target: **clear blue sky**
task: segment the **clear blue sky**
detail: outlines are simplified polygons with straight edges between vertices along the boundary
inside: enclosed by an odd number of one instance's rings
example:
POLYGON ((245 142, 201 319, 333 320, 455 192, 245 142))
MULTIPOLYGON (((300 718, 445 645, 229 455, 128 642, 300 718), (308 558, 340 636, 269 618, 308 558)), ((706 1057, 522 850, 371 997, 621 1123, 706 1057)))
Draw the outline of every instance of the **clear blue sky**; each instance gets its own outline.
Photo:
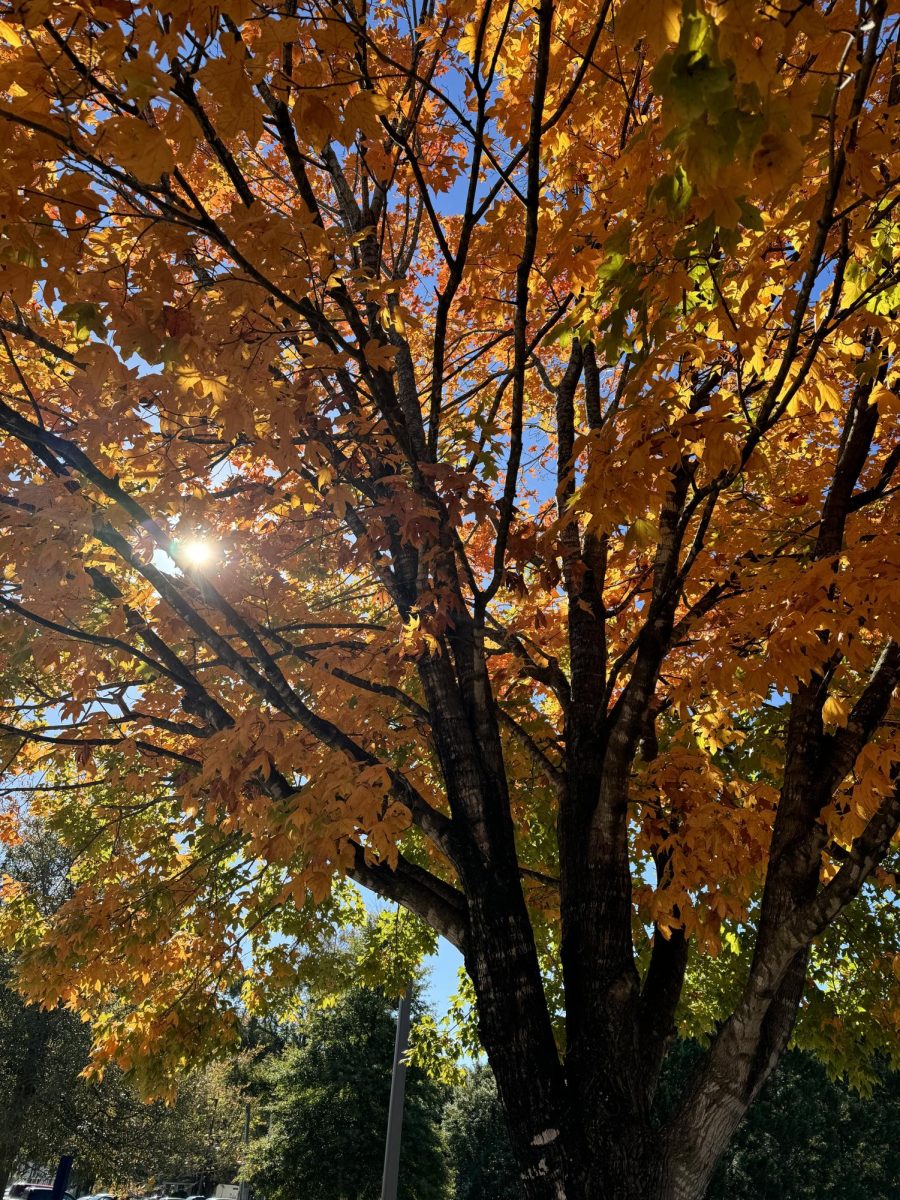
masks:
POLYGON ((438 952, 425 961, 425 967, 429 973, 426 990, 428 1001, 438 1018, 446 1014, 449 997, 456 992, 458 986, 457 973, 463 962, 462 956, 455 947, 441 938, 439 941, 438 952))

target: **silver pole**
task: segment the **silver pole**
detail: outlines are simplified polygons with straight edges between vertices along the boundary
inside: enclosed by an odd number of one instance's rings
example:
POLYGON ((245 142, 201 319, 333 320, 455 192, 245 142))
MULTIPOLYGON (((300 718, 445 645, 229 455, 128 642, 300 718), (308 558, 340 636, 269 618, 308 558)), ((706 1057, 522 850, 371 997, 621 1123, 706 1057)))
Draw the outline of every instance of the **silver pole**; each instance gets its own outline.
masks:
MULTIPOLYGON (((243 1169, 246 1169, 247 1164, 246 1160, 247 1148, 249 1145, 250 1123, 250 1101, 245 1102, 243 1135, 244 1157, 243 1169)), ((250 1184, 246 1181, 242 1181, 239 1186, 239 1200, 249 1200, 250 1194, 250 1184)))
POLYGON ((404 1059, 408 1044, 411 1012, 411 987, 401 998, 399 1003, 394 1053, 381 1196, 381 1200, 397 1200, 403 1111, 406 1076, 406 1066, 404 1059))

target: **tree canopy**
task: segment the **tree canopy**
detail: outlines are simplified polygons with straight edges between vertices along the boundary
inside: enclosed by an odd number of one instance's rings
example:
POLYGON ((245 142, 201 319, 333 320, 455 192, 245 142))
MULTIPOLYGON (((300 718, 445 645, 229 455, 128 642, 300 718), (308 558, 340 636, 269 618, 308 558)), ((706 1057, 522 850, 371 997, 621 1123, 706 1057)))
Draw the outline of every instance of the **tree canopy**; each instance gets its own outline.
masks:
POLYGON ((10 782, 76 854, 73 895, 50 918, 15 881, 5 887, 4 922, 30 996, 91 1015, 98 1062, 173 1062, 235 1030, 235 984, 246 1009, 262 1008, 326 962, 336 927, 360 918, 351 879, 402 905, 462 950, 528 1198, 694 1200, 786 1044, 805 996, 811 944, 838 920, 832 991, 857 943, 844 913, 860 893, 872 1022, 895 1044, 899 1007, 892 949, 870 931, 895 883, 890 847, 900 821, 895 691, 900 665, 897 513, 898 105, 898 8, 887 0, 771 4, 762 0, 479 0, 272 2, 2 0, 0 4, 0 383, 1 739, 10 782), (651 1122, 653 1093, 675 1022, 726 934, 747 947, 709 1050, 664 1131, 651 1122))

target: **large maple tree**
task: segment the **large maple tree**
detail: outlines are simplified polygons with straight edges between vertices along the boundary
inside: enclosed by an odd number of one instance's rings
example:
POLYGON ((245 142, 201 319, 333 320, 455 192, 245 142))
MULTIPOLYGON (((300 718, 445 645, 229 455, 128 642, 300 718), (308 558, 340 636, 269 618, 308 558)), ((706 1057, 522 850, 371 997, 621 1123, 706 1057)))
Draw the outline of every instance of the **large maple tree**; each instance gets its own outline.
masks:
MULTIPOLYGON (((99 1054, 128 1063, 228 1024, 227 985, 289 989, 353 908, 347 877, 412 911, 462 950, 529 1199, 699 1198, 719 1155, 790 1038, 814 942, 837 919, 850 954, 846 907, 894 886, 884 863, 900 821, 894 693, 900 661, 897 347, 900 119, 897 6, 882 0, 590 0, 252 2, 4 0, 0 28, 0 299, 3 729, 7 773, 78 851, 73 897, 48 921, 11 885, 4 906, 33 995, 93 1014, 99 1054), (691 964, 716 953, 723 929, 753 946, 733 999, 675 1115, 656 1129, 650 1105, 691 964)), ((878 1018, 895 1029, 900 1002, 885 982, 878 1018)))

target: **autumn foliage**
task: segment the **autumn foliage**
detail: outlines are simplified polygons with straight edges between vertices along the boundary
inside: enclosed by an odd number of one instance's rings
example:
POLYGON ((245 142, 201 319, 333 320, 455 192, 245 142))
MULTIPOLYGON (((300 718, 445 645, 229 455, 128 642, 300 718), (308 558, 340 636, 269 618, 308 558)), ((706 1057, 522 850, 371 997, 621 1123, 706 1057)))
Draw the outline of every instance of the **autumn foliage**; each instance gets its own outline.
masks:
POLYGON ((10 786, 76 853, 73 896, 51 919, 10 884, 2 911, 31 995, 79 1008, 95 1020, 96 1056, 132 1066, 228 1035, 235 999, 261 1007, 324 968, 334 929, 359 917, 355 880, 407 908, 462 949, 529 1197, 695 1198, 804 1011, 825 1039, 840 1040, 838 960, 823 965, 823 945, 855 951, 874 1043, 895 1047, 900 1001, 885 924, 899 811, 895 690, 900 664, 900 542, 897 537, 900 80, 897 4, 686 0, 496 0, 318 4, 4 0, 0 28, 0 519, 3 757, 10 786), (662 1132, 650 1117, 657 1074, 676 1022, 689 1023, 724 937, 736 964, 707 1026, 717 1034, 679 1109, 662 1132))

